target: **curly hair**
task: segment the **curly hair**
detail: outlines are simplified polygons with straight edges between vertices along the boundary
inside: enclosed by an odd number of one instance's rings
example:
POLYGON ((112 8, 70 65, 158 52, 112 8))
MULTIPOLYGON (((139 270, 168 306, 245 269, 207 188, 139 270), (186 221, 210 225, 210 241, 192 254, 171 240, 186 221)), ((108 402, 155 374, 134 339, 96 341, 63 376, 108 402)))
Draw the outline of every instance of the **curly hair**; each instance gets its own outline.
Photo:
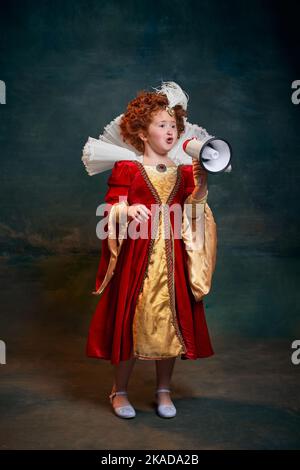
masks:
MULTIPOLYGON (((144 143, 138 135, 142 130, 146 133, 151 122, 154 114, 166 108, 169 104, 167 96, 165 94, 153 92, 148 92, 143 90, 137 93, 137 97, 128 103, 126 111, 122 117, 120 123, 120 132, 124 142, 131 144, 134 147, 141 153, 143 153, 145 148, 144 143)), ((177 105, 173 107, 175 115, 178 137, 184 132, 184 121, 183 117, 188 115, 181 105, 177 105)))

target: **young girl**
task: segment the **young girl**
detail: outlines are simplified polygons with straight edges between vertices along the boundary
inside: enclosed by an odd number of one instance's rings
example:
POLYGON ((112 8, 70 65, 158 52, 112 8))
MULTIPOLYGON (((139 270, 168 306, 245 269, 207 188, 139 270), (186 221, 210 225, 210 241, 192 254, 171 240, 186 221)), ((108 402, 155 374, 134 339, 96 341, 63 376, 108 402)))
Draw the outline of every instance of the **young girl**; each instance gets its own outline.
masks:
POLYGON ((127 397, 128 382, 136 360, 156 360, 156 409, 160 417, 168 418, 176 416, 176 409, 170 397, 170 384, 176 357, 187 360, 208 357, 214 354, 208 332, 202 298, 209 292, 216 259, 216 225, 211 211, 207 203, 207 173, 201 167, 198 161, 193 159, 192 164, 175 164, 169 153, 185 130, 186 111, 182 105, 171 106, 167 95, 163 93, 142 91, 129 104, 119 123, 121 137, 143 155, 141 160, 116 160, 109 179, 105 201, 110 207, 108 218, 108 237, 102 240, 102 253, 96 280, 96 295, 101 295, 90 326, 87 344, 87 356, 110 360, 115 367, 115 378, 109 398, 116 415, 123 418, 133 418, 136 414, 127 397), (182 209, 180 220, 181 237, 174 237, 178 230, 178 218, 173 207, 182 209), (133 237, 140 231, 145 236, 133 237), (202 231, 200 239, 196 237, 198 231, 202 231), (168 238, 167 232, 168 224, 170 229, 168 238))

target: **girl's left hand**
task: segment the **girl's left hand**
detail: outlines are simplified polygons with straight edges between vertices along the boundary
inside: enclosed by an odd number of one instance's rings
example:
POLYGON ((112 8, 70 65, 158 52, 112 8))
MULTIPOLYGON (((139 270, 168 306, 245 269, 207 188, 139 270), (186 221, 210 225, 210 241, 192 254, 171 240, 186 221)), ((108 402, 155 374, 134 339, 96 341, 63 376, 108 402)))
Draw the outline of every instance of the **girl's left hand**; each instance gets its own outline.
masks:
POLYGON ((198 159, 192 159, 193 170, 193 174, 195 187, 194 191, 195 195, 195 197, 201 197, 205 195, 207 191, 207 178, 208 172, 202 168, 200 164, 198 159))

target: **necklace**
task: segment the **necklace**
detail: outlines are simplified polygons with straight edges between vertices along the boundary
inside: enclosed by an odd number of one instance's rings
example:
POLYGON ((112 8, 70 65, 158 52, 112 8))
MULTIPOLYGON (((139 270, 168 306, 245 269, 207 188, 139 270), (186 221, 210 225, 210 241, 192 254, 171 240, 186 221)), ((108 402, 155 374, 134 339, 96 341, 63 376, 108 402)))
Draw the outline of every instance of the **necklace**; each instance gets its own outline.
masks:
POLYGON ((167 166, 166 164, 162 163, 161 163, 154 165, 148 165, 144 163, 143 158, 142 160, 142 164, 146 166, 148 166, 155 167, 157 171, 162 172, 166 172, 168 167, 167 166))

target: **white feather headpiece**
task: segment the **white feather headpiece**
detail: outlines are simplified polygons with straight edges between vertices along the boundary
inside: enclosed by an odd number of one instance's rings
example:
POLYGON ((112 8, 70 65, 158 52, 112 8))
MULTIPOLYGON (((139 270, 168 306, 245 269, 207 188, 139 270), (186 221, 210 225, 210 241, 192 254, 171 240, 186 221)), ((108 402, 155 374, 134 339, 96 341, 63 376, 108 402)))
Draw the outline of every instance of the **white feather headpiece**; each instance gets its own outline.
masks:
POLYGON ((156 88, 152 87, 152 89, 156 90, 157 93, 164 94, 167 96, 169 102, 169 106, 172 108, 177 105, 181 105, 185 111, 186 109, 187 111, 187 105, 189 98, 188 94, 182 90, 182 88, 176 83, 172 81, 164 81, 166 82, 162 82, 162 84, 160 88, 156 88))

